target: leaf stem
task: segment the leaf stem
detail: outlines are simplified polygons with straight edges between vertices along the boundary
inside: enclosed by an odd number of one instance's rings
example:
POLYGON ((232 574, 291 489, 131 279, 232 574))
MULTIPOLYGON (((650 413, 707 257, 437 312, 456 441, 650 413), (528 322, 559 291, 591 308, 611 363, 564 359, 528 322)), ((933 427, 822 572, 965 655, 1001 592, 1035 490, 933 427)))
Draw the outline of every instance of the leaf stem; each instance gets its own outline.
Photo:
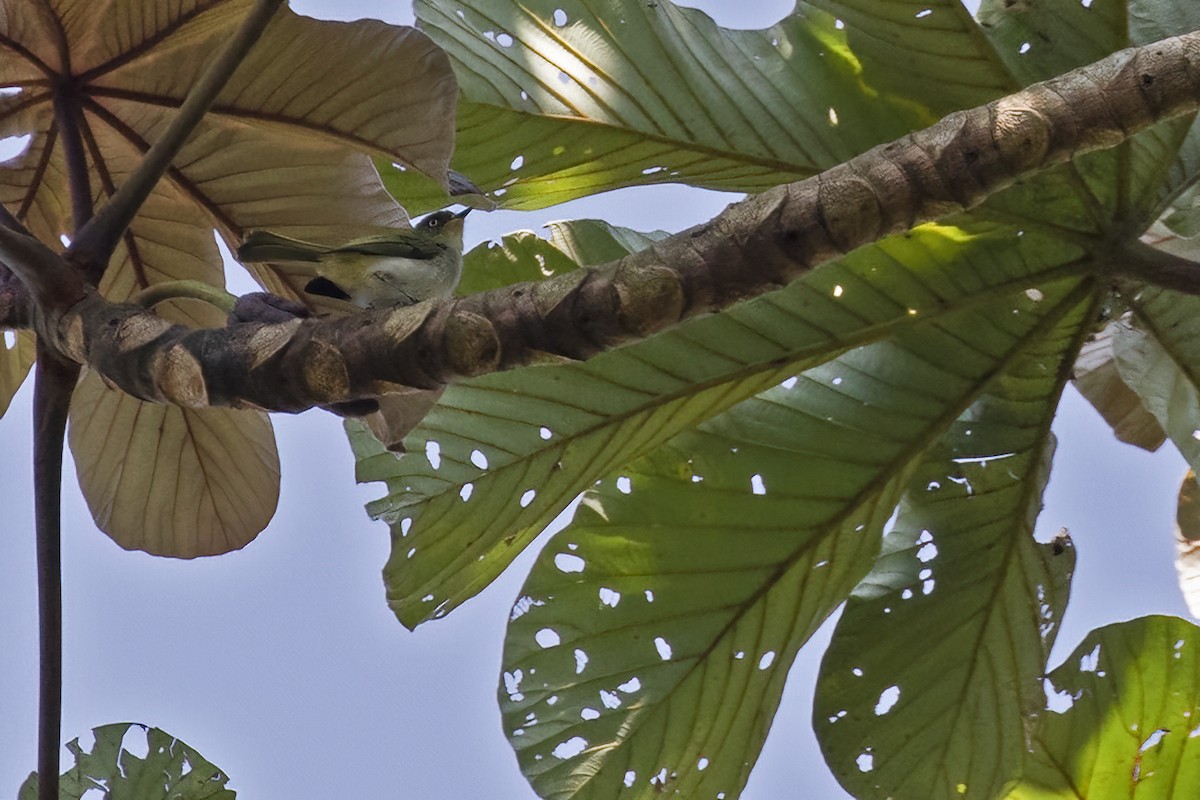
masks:
POLYGON ((191 135, 239 65, 259 38, 284 0, 257 0, 256 4, 227 45, 208 67, 193 86, 164 133, 148 150, 141 163, 109 201, 80 231, 68 249, 68 253, 82 253, 88 260, 107 263, 125 231, 160 178, 166 173, 175 157, 191 135))
POLYGON ((40 665, 39 678, 38 773, 39 798, 59 798, 62 689, 61 513, 61 488, 64 435, 70 400, 80 369, 78 365, 65 361, 39 340, 36 363, 33 413, 34 419, 34 486, 39 614, 40 665))
POLYGON ((90 221, 94 214, 93 198, 79 122, 81 113, 77 95, 68 81, 62 81, 55 87, 53 102, 55 118, 62 144, 72 208, 72 231, 77 232, 90 221))
POLYGON ((26 226, 0 202, 0 225, 14 231, 28 236, 32 235, 26 226))
POLYGON ((1200 295, 1200 263, 1164 251, 1140 241, 1135 241, 1124 245, 1116 256, 1103 265, 1111 274, 1190 295, 1200 295))
POLYGON ((154 284, 143 290, 133 297, 130 301, 149 309, 162 302, 173 299, 193 299, 205 302, 228 314, 232 312, 237 298, 223 289, 201 281, 189 280, 179 280, 154 284))

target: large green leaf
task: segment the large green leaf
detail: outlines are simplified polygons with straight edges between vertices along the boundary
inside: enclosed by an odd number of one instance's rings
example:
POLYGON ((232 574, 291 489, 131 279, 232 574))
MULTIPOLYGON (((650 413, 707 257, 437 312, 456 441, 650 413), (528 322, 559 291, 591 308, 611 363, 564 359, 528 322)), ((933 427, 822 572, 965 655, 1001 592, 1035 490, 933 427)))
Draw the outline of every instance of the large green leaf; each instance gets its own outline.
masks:
MULTIPOLYGON (((815 173, 883 141, 932 123, 946 111, 987 101, 1014 87, 958 0, 914 2, 805 2, 776 26, 758 31, 722 29, 700 11, 644 0, 473 0, 452 4, 420 0, 415 5, 419 25, 450 53, 462 90, 454 165, 508 208, 535 208, 622 186, 674 182, 738 191, 756 191, 815 173)), ((411 209, 442 206, 447 197, 418 175, 379 163, 387 187, 411 209)))
MULTIPOLYGON (((162 730, 132 723, 116 723, 93 729, 94 744, 89 752, 85 752, 77 737, 66 745, 77 763, 61 776, 59 800, 79 800, 96 796, 97 792, 113 800, 233 800, 236 793, 225 787, 228 777, 191 747, 162 730), (134 755, 127 742, 137 751, 146 751, 145 758, 134 755)), ((18 800, 39 800, 38 783, 36 772, 21 785, 18 800)))
POLYGON ((369 507, 393 527, 393 551, 385 570, 389 601, 403 623, 410 626, 453 608, 486 586, 576 494, 602 475, 661 444, 674 435, 810 366, 826 361, 853 347, 884 339, 921 321, 972 308, 998 307, 1009 313, 1035 308, 1043 294, 1024 291, 1035 283, 1075 271, 1073 246, 1035 235, 1016 236, 1006 227, 931 225, 863 249, 817 271, 789 288, 580 364, 536 368, 487 377, 450 387, 438 406, 407 440, 409 455, 397 458, 366 434, 354 435, 359 481, 385 480, 389 494, 369 507))
POLYGON ((1091 288, 1061 283, 1040 305, 1015 316, 1000 306, 928 322, 889 341, 860 348, 736 407, 671 442, 586 494, 575 522, 551 541, 535 566, 515 607, 505 650, 501 706, 523 769, 541 797, 655 797, 664 790, 684 796, 737 796, 759 752, 796 651, 867 571, 879 546, 880 535, 915 462, 1012 362, 1045 366, 1076 344, 1091 288), (1042 360, 1025 357, 1029 348, 1046 352, 1042 360))
POLYGON ((1020 784, 1008 796, 1009 800, 1128 800, 1165 800, 1192 796, 1200 782, 1200 656, 1200 629, 1178 618, 1155 616, 1111 625, 1092 632, 1065 662, 1048 676, 1058 700, 1069 707, 1044 714, 1037 729, 1020 784))
POLYGON ((1089 315, 1081 307, 1048 337, 1032 344, 993 385, 917 472, 878 563, 851 596, 822 663, 813 720, 826 760, 844 787, 858 798, 994 798, 1019 774, 1029 721, 1043 708, 1042 675, 1067 601, 1074 554, 1065 535, 1051 544, 1038 544, 1031 538, 1053 453, 1050 422, 1089 315))

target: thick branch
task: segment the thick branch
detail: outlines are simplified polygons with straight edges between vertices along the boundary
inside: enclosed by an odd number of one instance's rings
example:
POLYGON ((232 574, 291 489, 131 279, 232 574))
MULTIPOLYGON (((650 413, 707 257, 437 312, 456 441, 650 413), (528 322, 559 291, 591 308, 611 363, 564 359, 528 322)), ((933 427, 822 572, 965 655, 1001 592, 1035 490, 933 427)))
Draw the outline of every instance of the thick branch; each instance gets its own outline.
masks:
POLYGON ((820 264, 880 238, 971 207, 1021 177, 1067 161, 1080 154, 1112 146, 1160 121, 1194 112, 1200 102, 1200 32, 1117 53, 1097 63, 978 108, 951 115, 930 128, 879 147, 813 178, 771 190, 730 207, 715 219, 612 264, 534 284, 520 284, 466 298, 327 321, 300 320, 282 325, 239 324, 223 330, 186 331, 136 307, 111 305, 93 293, 59 319, 43 320, 38 329, 70 358, 88 363, 135 396, 190 406, 245 405, 289 411, 376 395, 397 384, 425 388, 528 363, 548 352, 577 360, 788 284, 820 264))
POLYGON ((151 147, 136 170, 94 218, 79 231, 67 252, 80 254, 89 262, 107 263, 125 231, 138 211, 239 65, 259 38, 284 0, 257 0, 255 6, 223 50, 210 64, 190 91, 164 133, 151 147))
MULTIPOLYGON (((28 292, 35 306, 43 309, 66 308, 78 302, 84 296, 85 284, 80 273, 62 258, 39 240, 30 235, 22 233, 4 226, 0 226, 0 262, 7 266, 28 292)), ((25 309, 23 315, 14 307, 12 313, 15 318, 33 318, 30 312, 35 309, 25 309)), ((13 320, 4 315, 0 319, 8 326, 13 320)), ((12 299, 16 301, 20 297, 14 291, 12 299)), ((0 310, 3 310, 3 298, 0 298, 0 310)))

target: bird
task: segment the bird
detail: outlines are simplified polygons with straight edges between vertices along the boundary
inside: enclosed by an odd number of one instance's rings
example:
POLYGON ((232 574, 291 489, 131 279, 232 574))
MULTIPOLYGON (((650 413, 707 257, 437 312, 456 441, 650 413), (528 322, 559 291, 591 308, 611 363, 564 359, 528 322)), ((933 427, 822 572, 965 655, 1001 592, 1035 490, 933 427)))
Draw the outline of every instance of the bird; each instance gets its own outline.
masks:
POLYGON ((334 245, 317 244, 262 230, 251 231, 238 247, 238 261, 284 263, 297 273, 311 278, 304 287, 305 293, 349 301, 362 309, 369 309, 412 304, 428 299, 449 297, 461 278, 464 219, 471 208, 458 212, 443 210, 428 215, 410 229, 397 229, 384 234, 369 236, 334 245))

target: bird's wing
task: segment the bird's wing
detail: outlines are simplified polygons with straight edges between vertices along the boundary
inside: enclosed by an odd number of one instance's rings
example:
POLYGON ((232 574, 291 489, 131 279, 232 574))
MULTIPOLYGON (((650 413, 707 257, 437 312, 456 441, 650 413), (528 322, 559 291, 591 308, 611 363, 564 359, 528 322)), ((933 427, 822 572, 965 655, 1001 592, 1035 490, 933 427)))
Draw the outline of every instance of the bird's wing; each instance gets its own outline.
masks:
POLYGON ((352 300, 351 295, 334 282, 324 276, 319 276, 309 281, 304 288, 305 292, 311 294, 341 300, 352 300))
POLYGON ((274 262, 279 261, 302 262, 316 262, 325 248, 311 243, 262 230, 256 230, 248 234, 238 249, 237 256, 240 262, 274 262))
POLYGON ((363 237, 329 249, 329 254, 356 254, 387 258, 403 258, 417 260, 427 260, 433 258, 445 250, 446 245, 433 241, 428 241, 416 235, 407 236, 392 233, 377 236, 363 237))

